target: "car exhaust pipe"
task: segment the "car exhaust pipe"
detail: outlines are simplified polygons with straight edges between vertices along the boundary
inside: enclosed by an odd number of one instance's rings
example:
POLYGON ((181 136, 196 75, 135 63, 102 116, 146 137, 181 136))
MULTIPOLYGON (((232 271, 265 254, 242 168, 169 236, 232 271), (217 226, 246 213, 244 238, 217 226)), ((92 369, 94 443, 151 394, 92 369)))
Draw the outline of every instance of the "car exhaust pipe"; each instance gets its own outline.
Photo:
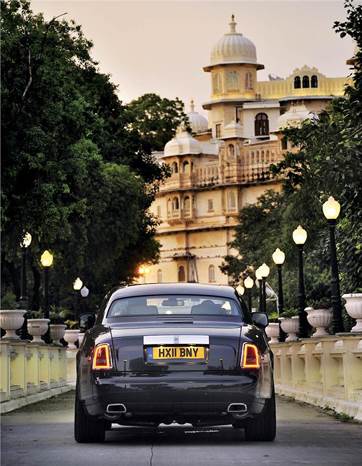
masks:
POLYGON ((228 405, 227 412, 231 414, 243 414, 247 413, 248 409, 246 404, 244 403, 232 403, 228 405))
POLYGON ((125 405, 121 403, 117 403, 113 404, 108 404, 106 408, 106 413, 109 414, 122 414, 127 412, 127 410, 125 405))

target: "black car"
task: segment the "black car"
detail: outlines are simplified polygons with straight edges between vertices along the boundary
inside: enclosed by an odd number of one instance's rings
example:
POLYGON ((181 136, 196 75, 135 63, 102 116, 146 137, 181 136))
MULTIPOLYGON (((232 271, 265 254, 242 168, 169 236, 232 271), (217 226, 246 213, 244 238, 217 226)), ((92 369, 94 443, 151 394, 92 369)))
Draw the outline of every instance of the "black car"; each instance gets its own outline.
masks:
POLYGON ((104 440, 106 430, 111 429, 112 422, 125 425, 157 426, 162 423, 190 423, 195 426, 226 425, 231 424, 236 428, 244 428, 246 440, 274 441, 276 428, 272 354, 268 345, 264 329, 269 321, 264 313, 250 313, 243 301, 232 287, 177 283, 169 284, 136 285, 120 288, 110 294, 98 315, 94 326, 88 330, 77 355, 77 377, 75 411, 75 439, 79 442, 99 442, 104 440))

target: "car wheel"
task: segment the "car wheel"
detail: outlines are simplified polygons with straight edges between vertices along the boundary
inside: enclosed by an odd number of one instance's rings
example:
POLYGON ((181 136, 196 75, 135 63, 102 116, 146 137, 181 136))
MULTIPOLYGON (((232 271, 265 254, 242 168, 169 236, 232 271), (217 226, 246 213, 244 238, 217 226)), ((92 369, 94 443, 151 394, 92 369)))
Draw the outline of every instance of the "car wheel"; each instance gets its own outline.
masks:
POLYGON ((80 401, 76 391, 75 406, 74 429, 74 436, 75 440, 79 443, 96 443, 103 442, 105 439, 106 421, 94 419, 86 414, 84 407, 80 401))
POLYGON ((276 418, 275 399, 275 395, 273 394, 272 398, 266 400, 265 406, 262 413, 254 418, 248 421, 245 427, 245 436, 246 440, 251 441, 274 441, 276 434, 276 418))

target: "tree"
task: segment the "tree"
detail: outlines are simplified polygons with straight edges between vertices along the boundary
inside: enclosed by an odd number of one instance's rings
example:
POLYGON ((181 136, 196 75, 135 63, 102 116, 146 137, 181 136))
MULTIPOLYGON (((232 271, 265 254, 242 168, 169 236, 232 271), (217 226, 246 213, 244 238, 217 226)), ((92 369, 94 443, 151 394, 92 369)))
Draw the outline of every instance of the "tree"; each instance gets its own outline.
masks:
POLYGON ((56 303, 67 302, 75 276, 81 275, 97 300, 112 284, 132 280, 139 261, 152 261, 157 258, 158 244, 154 238, 156 222, 147 211, 161 182, 168 172, 150 153, 159 147, 163 138, 171 138, 177 124, 185 118, 180 100, 166 100, 154 95, 148 105, 139 107, 122 105, 117 96, 116 88, 108 76, 99 72, 97 64, 90 56, 92 43, 84 37, 79 25, 58 17, 46 22, 41 14, 34 15, 27 0, 12 1, 2 3, 2 75, 3 117, 2 162, 2 239, 3 281, 5 289, 11 287, 19 297, 19 243, 24 231, 30 231, 33 237, 30 261, 33 287, 32 308, 37 309, 40 301, 41 271, 38 260, 42 251, 47 248, 55 253, 55 265, 52 272, 54 285, 53 294, 56 303), (147 126, 141 128, 138 122, 143 121, 153 105, 162 107, 163 120, 159 122, 151 139, 146 137, 147 126))

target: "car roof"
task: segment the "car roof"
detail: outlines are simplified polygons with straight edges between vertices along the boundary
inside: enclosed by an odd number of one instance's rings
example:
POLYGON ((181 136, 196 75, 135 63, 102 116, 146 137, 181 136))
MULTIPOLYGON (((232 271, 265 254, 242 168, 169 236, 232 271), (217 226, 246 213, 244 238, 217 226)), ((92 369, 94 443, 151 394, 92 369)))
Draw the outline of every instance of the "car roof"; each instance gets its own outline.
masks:
POLYGON ((158 283, 156 284, 148 284, 132 285, 119 288, 114 291, 111 296, 111 300, 128 297, 160 295, 176 294, 183 295, 201 295, 230 298, 235 299, 235 290, 232 286, 218 285, 213 285, 194 283, 158 283))

